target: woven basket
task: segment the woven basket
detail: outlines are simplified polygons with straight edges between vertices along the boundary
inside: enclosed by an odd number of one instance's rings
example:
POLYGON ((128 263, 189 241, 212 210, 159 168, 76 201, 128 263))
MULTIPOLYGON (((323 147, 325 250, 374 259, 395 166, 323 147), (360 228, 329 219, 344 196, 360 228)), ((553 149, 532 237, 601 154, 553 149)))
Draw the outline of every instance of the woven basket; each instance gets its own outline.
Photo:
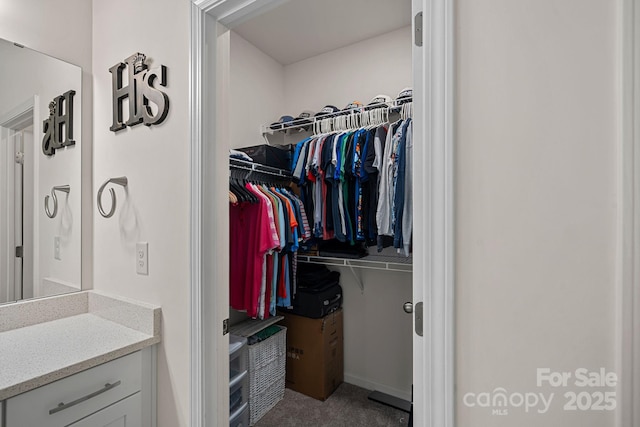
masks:
POLYGON ((286 366, 286 327, 279 326, 281 330, 264 341, 248 346, 249 370, 249 395, 250 425, 254 425, 259 419, 271 409, 284 397, 286 366))

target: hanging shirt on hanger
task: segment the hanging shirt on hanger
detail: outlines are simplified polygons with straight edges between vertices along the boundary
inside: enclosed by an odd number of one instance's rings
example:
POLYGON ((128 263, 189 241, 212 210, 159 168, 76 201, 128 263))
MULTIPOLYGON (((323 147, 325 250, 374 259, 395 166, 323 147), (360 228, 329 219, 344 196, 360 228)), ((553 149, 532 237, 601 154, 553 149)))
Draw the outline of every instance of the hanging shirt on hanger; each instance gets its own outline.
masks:
POLYGON ((378 250, 382 250, 382 236, 392 236, 393 234, 391 214, 393 202, 393 174, 394 162, 393 149, 395 141, 399 140, 402 121, 397 121, 391 125, 387 134, 381 163, 379 193, 379 200, 376 213, 376 219, 378 226, 378 250))
POLYGON ((408 126, 407 130, 406 145, 406 159, 405 182, 404 215, 403 213, 402 228, 402 233, 403 249, 404 255, 408 257, 410 254, 410 247, 412 239, 413 209, 413 187, 412 183, 413 165, 413 137, 412 139, 413 134, 412 130, 413 126, 413 121, 408 126))
MULTIPOLYGON (((230 304, 233 309, 246 311, 249 317, 258 318, 259 299, 262 288, 263 278, 266 278, 265 255, 279 246, 279 239, 275 231, 275 225, 270 224, 269 209, 265 199, 259 198, 259 203, 242 203, 230 206, 230 230, 233 237, 230 241, 230 304)), ((250 191, 250 187, 244 186, 250 191)))

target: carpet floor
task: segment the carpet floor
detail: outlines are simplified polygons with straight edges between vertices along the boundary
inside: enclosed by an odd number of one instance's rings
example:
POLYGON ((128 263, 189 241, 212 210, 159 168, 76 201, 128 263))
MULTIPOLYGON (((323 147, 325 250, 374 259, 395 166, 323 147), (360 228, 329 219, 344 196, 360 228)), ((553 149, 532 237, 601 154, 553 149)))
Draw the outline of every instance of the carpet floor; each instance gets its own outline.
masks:
POLYGON ((254 427, 390 427, 407 426, 409 414, 382 404, 367 399, 370 391, 344 382, 325 402, 314 399, 286 388, 284 399, 256 423, 254 427))

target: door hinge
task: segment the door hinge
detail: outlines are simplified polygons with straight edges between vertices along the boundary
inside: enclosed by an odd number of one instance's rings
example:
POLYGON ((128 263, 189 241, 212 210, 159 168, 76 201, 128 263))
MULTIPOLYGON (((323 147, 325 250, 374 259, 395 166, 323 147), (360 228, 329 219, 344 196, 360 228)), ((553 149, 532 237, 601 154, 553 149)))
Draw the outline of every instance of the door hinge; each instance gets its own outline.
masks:
POLYGON ((415 331, 418 336, 423 336, 423 302, 419 302, 414 306, 415 322, 415 331))
POLYGON ((420 12, 415 16, 414 21, 414 32, 415 42, 416 46, 420 47, 423 46, 423 12, 420 12))
POLYGON ((229 333, 229 319, 224 319, 223 322, 223 335, 225 335, 229 333))
POLYGON ((15 251, 15 257, 18 258, 23 258, 23 246, 16 246, 15 251))
POLYGON ((24 153, 20 151, 17 151, 15 154, 15 163, 18 164, 23 165, 24 163, 24 153))

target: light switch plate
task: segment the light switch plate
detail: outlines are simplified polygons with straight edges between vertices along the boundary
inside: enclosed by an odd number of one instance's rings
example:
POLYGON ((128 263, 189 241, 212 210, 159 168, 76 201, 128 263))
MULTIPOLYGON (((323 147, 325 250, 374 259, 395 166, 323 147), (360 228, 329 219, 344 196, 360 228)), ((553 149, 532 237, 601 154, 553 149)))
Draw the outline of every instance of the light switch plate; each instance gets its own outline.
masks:
POLYGON ((135 254, 136 258, 136 270, 137 274, 144 275, 148 275, 148 242, 140 242, 136 244, 136 250, 135 254))

